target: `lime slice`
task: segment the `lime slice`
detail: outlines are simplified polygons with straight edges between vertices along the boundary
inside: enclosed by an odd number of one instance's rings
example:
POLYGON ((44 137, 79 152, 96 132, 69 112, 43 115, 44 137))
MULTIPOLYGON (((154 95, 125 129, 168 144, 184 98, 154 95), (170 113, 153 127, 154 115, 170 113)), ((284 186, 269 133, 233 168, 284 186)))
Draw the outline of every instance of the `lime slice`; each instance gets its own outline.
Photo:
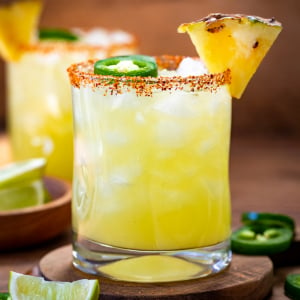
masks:
POLYGON ((43 180, 42 179, 36 180, 29 182, 19 183, 18 185, 8 188, 0 189, 0 210, 7 210, 18 209, 44 204, 50 200, 50 196, 47 190, 45 189, 43 180))
POLYGON ((8 164, 0 168, 0 189, 9 187, 13 187, 22 183, 35 180, 42 178, 46 164, 46 160, 43 158, 36 158, 34 159, 26 160, 8 164))
POLYGON ((68 282, 46 281, 42 278, 29 275, 25 275, 11 271, 10 273, 9 286, 9 292, 12 299, 17 300, 28 300, 37 299, 41 300, 72 299, 98 300, 99 294, 100 289, 98 280, 92 280, 84 279, 72 282, 68 282))

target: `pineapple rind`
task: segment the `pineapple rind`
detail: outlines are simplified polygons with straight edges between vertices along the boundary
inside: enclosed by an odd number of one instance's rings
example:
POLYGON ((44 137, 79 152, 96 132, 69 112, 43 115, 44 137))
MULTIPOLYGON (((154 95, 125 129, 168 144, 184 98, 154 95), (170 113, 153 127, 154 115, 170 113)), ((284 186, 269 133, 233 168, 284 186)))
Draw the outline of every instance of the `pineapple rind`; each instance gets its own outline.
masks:
POLYGON ((197 22, 183 24, 178 28, 178 32, 188 32, 198 54, 204 62, 209 72, 214 73, 222 72, 228 68, 231 70, 232 80, 230 87, 231 95, 235 98, 240 98, 249 82, 282 29, 282 25, 273 19, 269 20, 251 16, 233 15, 226 15, 223 17, 219 14, 219 18, 205 18, 197 22))

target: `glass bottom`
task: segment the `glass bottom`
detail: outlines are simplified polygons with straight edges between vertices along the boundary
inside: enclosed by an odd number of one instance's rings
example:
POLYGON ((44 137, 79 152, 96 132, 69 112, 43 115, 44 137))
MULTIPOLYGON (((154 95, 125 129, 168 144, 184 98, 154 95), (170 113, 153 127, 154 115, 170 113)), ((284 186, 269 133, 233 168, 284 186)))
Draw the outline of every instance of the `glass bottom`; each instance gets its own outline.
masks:
POLYGON ((102 276, 115 280, 137 282, 165 282, 189 280, 204 277, 218 273, 228 267, 231 261, 231 253, 229 239, 223 242, 212 246, 193 249, 162 251, 148 251, 124 249, 96 243, 74 233, 73 240, 73 265, 81 271, 90 274, 102 276))

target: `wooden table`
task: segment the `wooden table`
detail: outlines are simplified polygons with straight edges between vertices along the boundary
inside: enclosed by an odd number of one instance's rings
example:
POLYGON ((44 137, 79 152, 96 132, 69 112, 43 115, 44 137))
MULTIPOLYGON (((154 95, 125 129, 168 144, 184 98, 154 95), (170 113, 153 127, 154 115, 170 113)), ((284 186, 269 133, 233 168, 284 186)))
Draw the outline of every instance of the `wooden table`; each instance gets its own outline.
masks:
MULTIPOLYGON (((233 227, 240 226, 239 219, 242 212, 251 210, 260 211, 277 212, 290 215, 300 224, 300 140, 279 138, 268 139, 258 138, 233 138, 232 142, 230 167, 231 179, 232 208, 233 212, 232 221, 233 227)), ((42 257, 51 250, 63 245, 69 244, 71 239, 70 230, 62 234, 53 240, 38 247, 24 250, 4 253, 0 253, 0 291, 7 291, 8 273, 11 270, 23 273, 31 273, 36 267, 41 257, 42 257)), ((287 299, 283 294, 283 284, 286 274, 290 272, 300 272, 299 246, 297 242, 292 254, 284 257, 277 257, 274 272, 275 278, 273 292, 268 300, 280 300, 287 299)), ((11 159, 6 137, 0 134, 0 165, 11 159)))

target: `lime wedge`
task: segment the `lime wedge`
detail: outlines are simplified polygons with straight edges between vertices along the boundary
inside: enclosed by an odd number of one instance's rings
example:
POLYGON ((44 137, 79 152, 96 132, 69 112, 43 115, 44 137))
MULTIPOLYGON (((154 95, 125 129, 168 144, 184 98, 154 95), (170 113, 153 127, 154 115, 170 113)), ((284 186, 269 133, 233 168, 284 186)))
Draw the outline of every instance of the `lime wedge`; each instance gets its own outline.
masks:
POLYGON ((11 271, 10 273, 9 286, 9 292, 12 299, 17 300, 33 300, 31 299, 48 300, 77 299, 94 300, 98 300, 99 294, 100 289, 98 280, 92 280, 84 279, 72 282, 68 282, 46 281, 42 278, 29 275, 25 275, 11 271))
POLYGON ((42 179, 36 180, 29 182, 19 183, 18 185, 8 188, 0 189, 0 210, 7 210, 18 209, 44 204, 50 200, 50 196, 47 190, 45 189, 43 180, 42 179))
POLYGON ((20 184, 26 181, 31 181, 41 179, 43 175, 46 164, 46 160, 43 158, 36 158, 34 159, 26 160, 8 164, 0 168, 0 189, 9 187, 13 187, 20 184))

